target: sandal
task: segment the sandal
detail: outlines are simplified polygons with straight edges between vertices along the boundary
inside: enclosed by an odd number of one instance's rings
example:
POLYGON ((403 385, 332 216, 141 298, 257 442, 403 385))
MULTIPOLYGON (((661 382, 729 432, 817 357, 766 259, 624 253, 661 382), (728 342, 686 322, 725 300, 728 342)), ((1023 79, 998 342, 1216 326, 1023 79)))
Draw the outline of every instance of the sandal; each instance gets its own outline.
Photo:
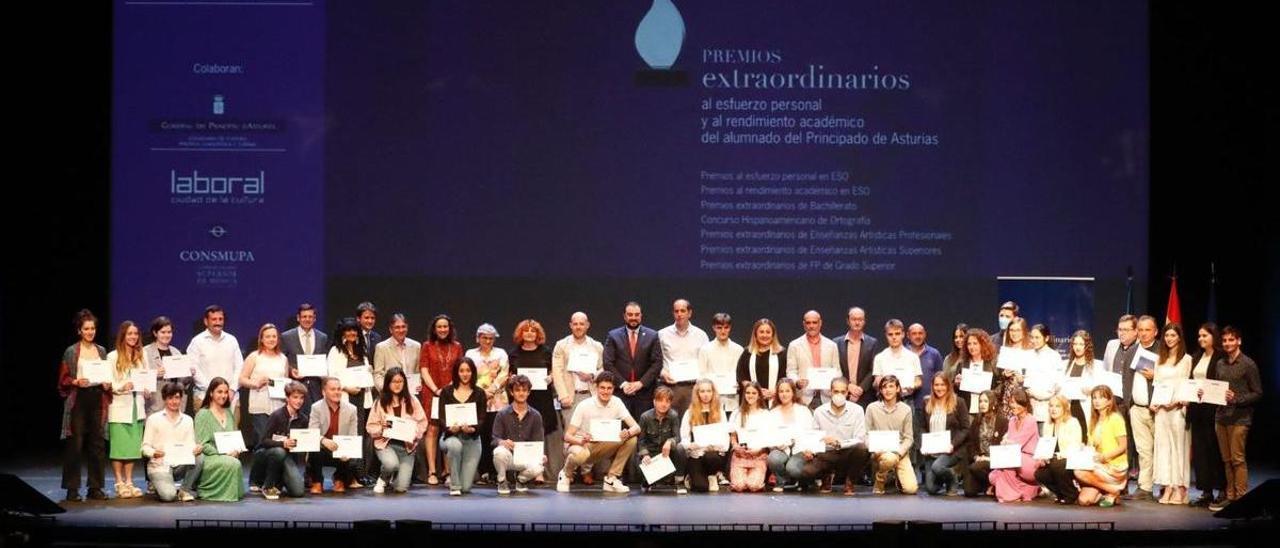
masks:
POLYGON ((426 482, 430 485, 439 485, 440 481, 436 473, 430 473, 426 482))
POLYGON ((114 483, 114 489, 116 494, 116 498, 121 499, 129 498, 133 497, 132 492, 129 488, 128 490, 127 484, 123 483, 114 483))
POLYGON ((143 496, 143 491, 132 483, 126 484, 130 491, 130 498, 138 498, 143 496))

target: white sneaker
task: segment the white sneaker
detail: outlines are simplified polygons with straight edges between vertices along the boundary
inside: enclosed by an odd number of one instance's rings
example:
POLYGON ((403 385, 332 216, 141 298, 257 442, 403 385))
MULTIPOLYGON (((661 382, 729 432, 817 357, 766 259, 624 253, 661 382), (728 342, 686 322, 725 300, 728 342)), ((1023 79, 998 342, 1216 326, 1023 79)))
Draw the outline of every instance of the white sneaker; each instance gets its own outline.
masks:
POLYGON ((265 499, 270 500, 278 500, 280 497, 279 490, 273 487, 270 488, 259 490, 265 499))
POLYGON ((567 477, 563 471, 561 471, 558 476, 556 487, 557 492, 570 492, 571 488, 571 480, 567 477))
POLYGON ((248 492, 254 494, 258 494, 262 492, 262 490, 261 486, 257 485, 250 485, 248 489, 248 492))
POLYGON ((724 476, 723 472, 718 472, 716 475, 716 480, 719 485, 729 485, 730 481, 724 476))
POLYGON ((606 476, 602 483, 602 489, 604 492, 623 493, 629 492, 629 488, 617 478, 613 476, 606 476))
POLYGON ((677 495, 684 495, 688 493, 687 487, 682 483, 677 483, 675 491, 677 495))
POLYGON ((708 476, 708 492, 719 492, 719 484, 716 477, 714 476, 708 476))
POLYGON ((195 498, 192 494, 185 490, 179 490, 179 502, 189 502, 195 500, 195 498))
POLYGON ((515 488, 516 493, 524 493, 528 492, 529 488, 527 482, 517 481, 515 488))
POLYGON ((383 478, 379 477, 376 482, 373 488, 373 492, 376 494, 383 494, 385 491, 386 483, 383 478))
POLYGON ((511 490, 508 481, 504 480, 497 483, 497 495, 511 495, 511 490))
POLYGON ((449 493, 450 496, 461 496, 462 494, 461 490, 457 489, 451 489, 449 493))

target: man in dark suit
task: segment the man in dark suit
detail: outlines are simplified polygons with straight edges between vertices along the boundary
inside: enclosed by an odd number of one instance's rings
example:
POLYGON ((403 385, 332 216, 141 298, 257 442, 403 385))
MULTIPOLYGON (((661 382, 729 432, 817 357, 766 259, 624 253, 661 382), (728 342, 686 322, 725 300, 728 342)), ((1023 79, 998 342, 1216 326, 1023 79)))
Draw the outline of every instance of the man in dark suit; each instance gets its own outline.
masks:
POLYGON ((290 376, 301 381, 308 389, 308 405, 322 399, 321 377, 298 377, 297 362, 297 355, 323 355, 327 353, 330 345, 328 336, 314 327, 317 317, 314 307, 308 303, 304 303, 299 306, 296 319, 299 326, 282 333, 280 339, 281 350, 285 355, 289 366, 290 376))
POLYGON ((866 322, 865 310, 855 306, 849 309, 847 317, 849 332, 834 339, 837 349, 842 374, 851 381, 849 388, 849 398, 864 407, 875 400, 877 392, 873 385, 873 358, 881 349, 876 338, 863 332, 866 322), (854 359, 850 359, 851 351, 854 359))
POLYGON ((624 325, 609 332, 604 345, 603 356, 603 368, 620 376, 623 380, 621 387, 621 398, 634 418, 652 408, 652 393, 662 368, 662 353, 657 331, 642 325, 642 308, 637 302, 627 302, 624 308, 624 325))
POLYGON ((376 307, 370 302, 366 301, 361 303, 357 306, 357 317, 360 327, 360 334, 364 341, 369 363, 373 363, 377 344, 383 340, 383 337, 377 332, 373 330, 376 323, 376 307))

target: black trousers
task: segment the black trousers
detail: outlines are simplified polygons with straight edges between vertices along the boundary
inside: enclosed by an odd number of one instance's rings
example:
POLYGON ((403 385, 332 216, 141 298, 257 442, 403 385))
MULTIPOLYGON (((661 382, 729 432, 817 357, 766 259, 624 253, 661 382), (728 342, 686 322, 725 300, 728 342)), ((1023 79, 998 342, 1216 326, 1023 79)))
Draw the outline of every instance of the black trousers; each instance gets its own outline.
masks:
POLYGON ((834 450, 830 450, 814 455, 814 459, 806 462, 803 467, 801 481, 809 481, 820 478, 827 474, 834 474, 838 480, 842 475, 848 482, 850 478, 857 478, 862 470, 866 469, 869 459, 869 452, 864 444, 858 444, 851 447, 834 450))
POLYGON ((961 468, 964 475, 964 491, 966 497, 973 497, 984 495, 987 489, 990 485, 989 480, 989 474, 991 470, 989 460, 982 461, 972 461, 966 466, 961 468))
POLYGON ((1048 489, 1058 498, 1073 501, 1079 497, 1079 490, 1074 483, 1074 471, 1067 469, 1065 459, 1055 458, 1036 470, 1034 475, 1037 482, 1048 489))
POLYGON ((1188 408, 1187 419, 1191 429, 1191 463, 1195 479, 1195 486, 1203 491, 1221 491, 1226 490, 1225 471, 1215 431, 1215 407, 1211 404, 1189 403, 1188 408))
POLYGON ((323 482, 323 468, 328 465, 335 468, 333 479, 337 481, 342 481, 348 484, 355 479, 357 472, 363 468, 363 464, 360 459, 351 459, 345 462, 335 458, 329 450, 321 447, 320 451, 308 454, 308 470, 312 481, 323 482))
POLYGON ((75 405, 72 409, 70 419, 71 436, 65 440, 64 450, 62 488, 69 490, 78 490, 81 485, 80 469, 83 461, 87 469, 87 486, 92 489, 103 489, 107 459, 103 427, 102 405, 103 391, 99 385, 86 388, 77 388, 75 405))
POLYGON ((695 492, 707 492, 709 488, 708 476, 718 472, 724 467, 725 457, 723 453, 708 451, 698 458, 688 458, 686 465, 687 474, 690 484, 690 489, 695 492))

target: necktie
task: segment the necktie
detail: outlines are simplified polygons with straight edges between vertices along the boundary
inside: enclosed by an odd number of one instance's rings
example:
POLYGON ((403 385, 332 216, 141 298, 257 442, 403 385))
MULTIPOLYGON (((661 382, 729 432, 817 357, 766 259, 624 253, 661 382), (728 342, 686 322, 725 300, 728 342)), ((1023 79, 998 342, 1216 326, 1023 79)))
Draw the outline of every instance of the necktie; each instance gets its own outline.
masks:
POLYGON ((634 362, 636 354, 637 338, 637 330, 629 330, 629 341, 630 353, 632 360, 630 377, 630 381, 635 382, 635 364, 634 362))
POLYGON ((309 355, 313 353, 313 348, 311 338, 311 334, 307 332, 303 332, 303 349, 305 355, 309 355))

